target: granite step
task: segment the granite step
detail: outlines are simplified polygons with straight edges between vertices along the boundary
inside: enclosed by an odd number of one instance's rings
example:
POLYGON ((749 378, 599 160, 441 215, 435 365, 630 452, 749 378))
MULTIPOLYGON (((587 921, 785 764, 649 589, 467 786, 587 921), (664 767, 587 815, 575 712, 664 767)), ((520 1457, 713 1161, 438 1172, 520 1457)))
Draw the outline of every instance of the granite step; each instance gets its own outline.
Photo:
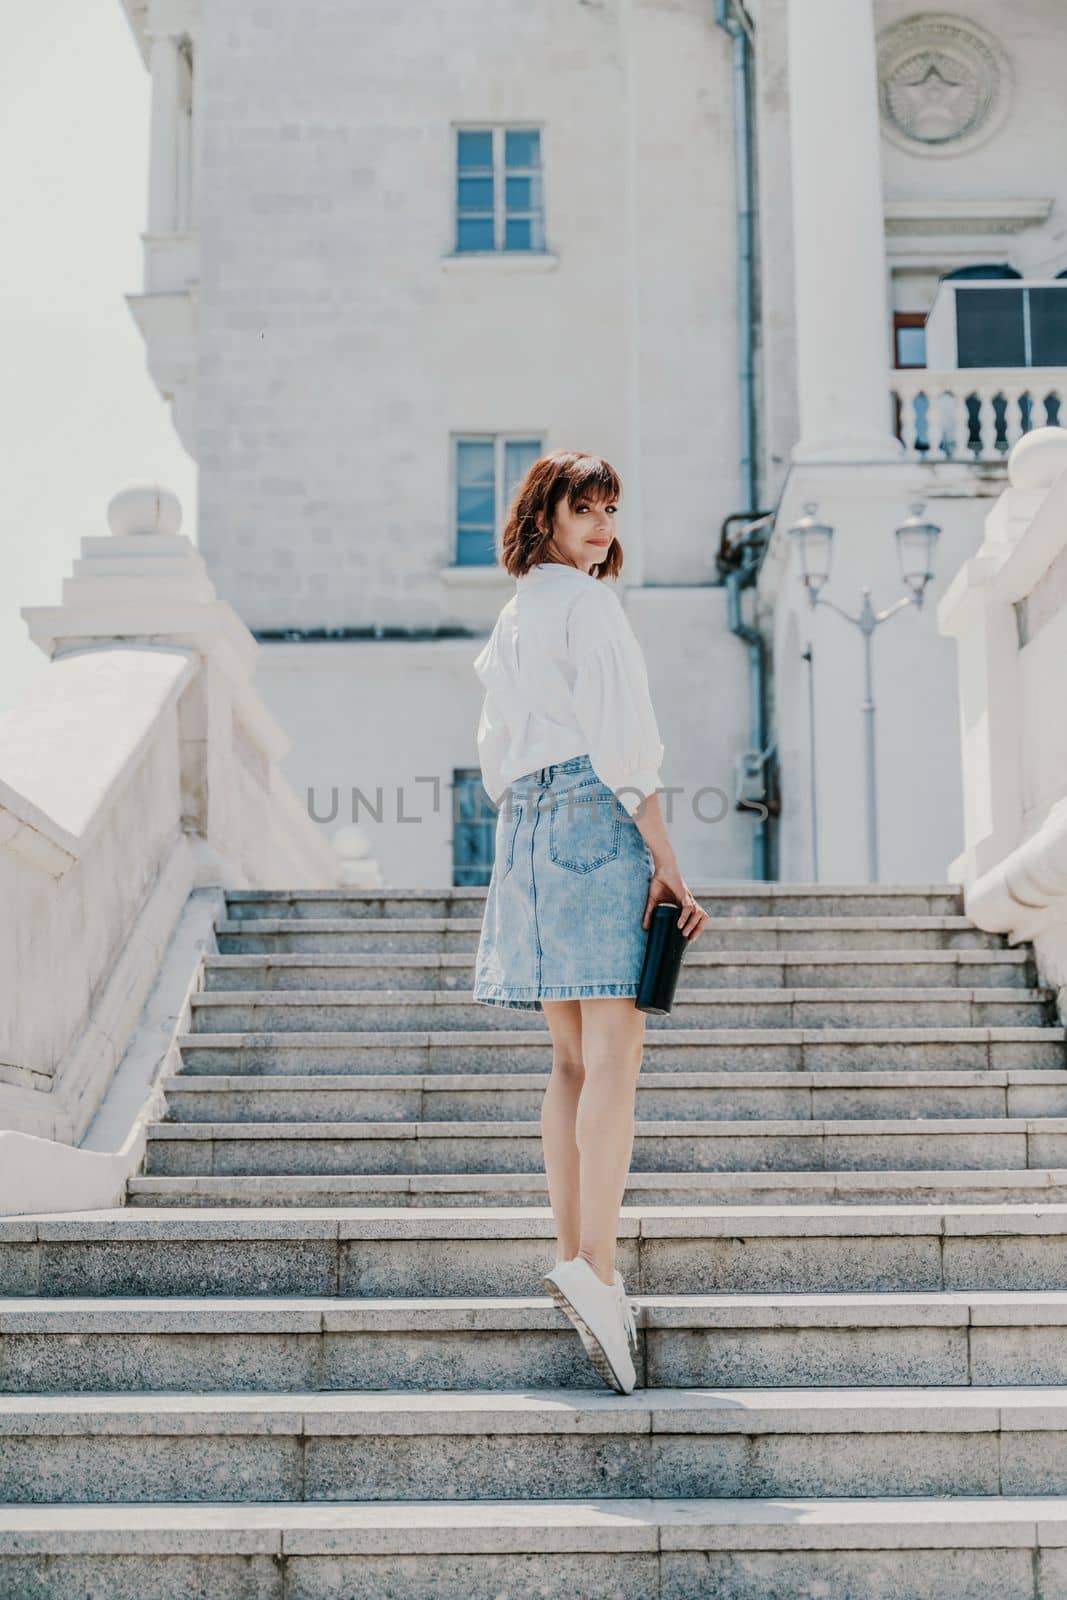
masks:
POLYGON ((603 1389, 249 1393, 0 1395, 0 1500, 8 1505, 46 1503, 440 1500, 536 1500, 563 1497, 685 1497, 1011 1495, 1067 1495, 1067 1388, 1060 1386, 925 1386, 744 1389, 640 1388, 625 1396, 603 1389))
MULTIPOLYGON (((643 1080, 662 1071, 885 1071, 933 1071, 1067 1070, 1067 1030, 1061 1026, 926 1028, 906 1025, 898 1028, 735 1028, 699 1029, 656 1028, 647 1030, 641 1073, 643 1080)), ((499 1030, 403 1031, 352 1033, 328 1032, 185 1033, 178 1038, 183 1073, 213 1076, 255 1075, 528 1072, 545 1070, 551 1043, 545 1019, 539 1016, 536 1024, 499 1030)))
POLYGON ((1067 1499, 1060 1497, 959 1496, 951 1499, 917 1493, 907 1497, 825 1498, 599 1498, 456 1502, 421 1501, 348 1503, 52 1505, 0 1507, 0 1588, 21 1600, 166 1600, 203 1594, 219 1600, 397 1600, 489 1600, 526 1593, 543 1600, 689 1600, 784 1600, 831 1595, 850 1600, 1067 1600, 1067 1499))
MULTIPOLYGON (((669 1017, 648 1016, 646 1029, 651 1035, 668 1024, 674 1029, 726 1027, 799 1028, 893 1027, 1032 1026, 1056 1023, 1052 991, 1044 988, 925 987, 734 989, 693 988, 679 991, 669 1017)), ((192 1028, 199 1032, 397 1031, 419 1027, 432 1030, 514 1028, 516 1010, 480 1004, 467 992, 403 989, 363 990, 250 990, 195 993, 191 998, 192 1028)))
MULTIPOLYGON (((867 885, 822 885, 744 880, 735 884, 690 884, 691 891, 711 917, 844 916, 960 916, 964 910, 961 884, 867 885)), ((486 886, 431 889, 229 890, 226 897, 228 920, 299 918, 482 917, 487 891, 486 886)))
MULTIPOLYGON (((630 1169, 637 1172, 773 1170, 998 1169, 1067 1166, 1067 1118, 980 1118, 764 1120, 756 1122, 712 1120, 636 1121, 630 1169)), ((150 1175, 305 1173, 485 1173, 542 1170, 543 1156, 539 1125, 534 1121, 378 1121, 300 1122, 153 1123, 148 1126, 144 1171, 150 1175)))
POLYGON ((147 1167, 112 1211, 0 1219, 0 1524, 0 1592, 24 1600, 209 1595, 215 1600, 541 1595, 782 1600, 825 1594, 867 1600, 1067 1600, 1067 1039, 1049 989, 1037 986, 1032 952, 971 924, 957 884, 823 886, 743 883, 695 888, 712 921, 688 956, 672 1016, 649 1019, 618 1257, 636 1311, 638 1390, 619 1397, 597 1377, 541 1281, 556 1252, 538 1129, 551 1043, 543 1013, 479 1006, 469 996, 486 890, 232 892, 166 1087, 167 1119, 149 1127, 147 1167))
MULTIPOLYGON (((572 1329, 548 1297, 346 1298, 310 1296, 271 1298, 0 1299, 0 1391, 6 1393, 155 1392, 393 1390, 516 1390, 590 1386, 590 1367, 572 1329)), ((1067 1291, 1036 1293, 974 1291, 803 1295, 651 1295, 632 1298, 639 1340, 634 1359, 640 1384, 657 1388, 698 1386, 772 1388, 776 1386, 1061 1385, 1067 1382, 1067 1291)))
MULTIPOLYGON (((700 943, 686 952, 679 976, 678 995, 699 989, 908 988, 1031 988, 1034 982, 1034 964, 1027 950, 883 951, 752 951, 737 942, 728 950, 702 949, 700 943)), ((366 953, 210 954, 204 957, 204 988, 208 993, 382 990, 470 992, 474 979, 474 953, 417 953, 407 951, 366 953)))
MULTIPOLYGON (((626 1206, 742 1205, 841 1204, 913 1205, 1002 1204, 1067 1201, 1067 1169, 1036 1169, 956 1171, 702 1172, 629 1173, 624 1194, 626 1206)), ((530 1173, 446 1174, 303 1174, 151 1176, 136 1175, 128 1181, 127 1204, 134 1207, 453 1207, 544 1206, 549 1202, 544 1171, 530 1173)))
MULTIPOLYGON (((637 1079, 636 1112, 640 1120, 877 1119, 1067 1117, 1067 1071, 1040 1071, 811 1073, 807 1072, 663 1072, 637 1079)), ((549 1073, 511 1073, 338 1075, 215 1076, 176 1074, 163 1079, 169 1120, 176 1122, 277 1122, 538 1120, 549 1073)))
MULTIPOLYGON (((0 1219, 0 1294, 6 1297, 195 1296, 436 1297, 537 1294, 554 1256, 554 1223, 545 1205, 521 1207, 154 1208, 144 1207, 0 1219)), ((617 1260, 631 1294, 754 1294, 996 1290, 1022 1292, 1067 1289, 1067 1203, 1022 1204, 636 1206, 622 1209, 617 1260)))
MULTIPOLYGON (((979 929, 966 915, 904 916, 721 916, 710 919, 687 961, 702 951, 932 951, 945 950, 1011 952, 1005 935, 979 929)), ((367 917, 251 917, 221 920, 217 928, 218 949, 223 954, 262 953, 374 954, 379 952, 437 954, 477 951, 482 917, 472 915, 367 917)))

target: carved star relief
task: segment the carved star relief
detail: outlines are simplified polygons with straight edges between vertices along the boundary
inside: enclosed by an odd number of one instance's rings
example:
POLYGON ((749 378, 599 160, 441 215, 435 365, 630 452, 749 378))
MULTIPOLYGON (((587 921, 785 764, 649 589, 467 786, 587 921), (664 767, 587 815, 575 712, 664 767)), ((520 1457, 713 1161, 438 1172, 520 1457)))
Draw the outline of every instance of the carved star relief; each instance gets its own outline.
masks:
POLYGON ((974 84, 966 80, 950 78, 943 73, 937 61, 928 64, 920 77, 909 80, 900 78, 894 86, 894 98, 898 100, 907 123, 922 135, 934 122, 947 131, 957 131, 967 124, 974 98, 974 84))
POLYGON ((983 29, 953 13, 932 13, 890 25, 879 36, 880 101, 885 131, 895 141, 918 152, 923 146, 929 154, 954 154, 983 141, 1002 123, 1007 107, 1008 61, 998 42, 983 29))

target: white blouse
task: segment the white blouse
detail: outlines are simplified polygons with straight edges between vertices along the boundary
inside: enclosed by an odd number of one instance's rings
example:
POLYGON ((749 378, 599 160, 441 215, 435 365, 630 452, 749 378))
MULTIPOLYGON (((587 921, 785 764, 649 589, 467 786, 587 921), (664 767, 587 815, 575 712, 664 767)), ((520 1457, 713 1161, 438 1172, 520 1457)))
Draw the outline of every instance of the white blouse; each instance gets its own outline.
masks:
POLYGON ((540 563, 516 580, 516 593, 502 608, 491 635, 474 660, 474 670, 487 688, 476 735, 484 787, 497 807, 510 783, 538 768, 588 752, 596 775, 618 794, 619 801, 631 816, 643 798, 662 786, 659 770, 664 752, 651 700, 642 650, 612 583, 562 563, 540 563))

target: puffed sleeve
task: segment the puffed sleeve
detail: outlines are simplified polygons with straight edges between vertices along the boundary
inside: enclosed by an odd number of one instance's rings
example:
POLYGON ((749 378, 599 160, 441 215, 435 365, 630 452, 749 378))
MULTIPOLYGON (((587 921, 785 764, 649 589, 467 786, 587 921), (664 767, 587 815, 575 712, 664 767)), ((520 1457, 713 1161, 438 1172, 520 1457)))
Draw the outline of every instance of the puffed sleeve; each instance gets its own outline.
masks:
POLYGON ((509 746, 509 733, 503 717, 501 708, 491 688, 484 696, 477 733, 477 745, 483 785, 494 805, 499 806, 507 785, 502 774, 501 764, 509 746))
POLYGON ((570 637, 575 669, 572 706, 585 735, 594 771, 617 794, 620 802, 631 816, 644 798, 662 786, 659 768, 665 755, 650 694, 643 652, 617 596, 609 593, 582 606, 571 617, 570 637))

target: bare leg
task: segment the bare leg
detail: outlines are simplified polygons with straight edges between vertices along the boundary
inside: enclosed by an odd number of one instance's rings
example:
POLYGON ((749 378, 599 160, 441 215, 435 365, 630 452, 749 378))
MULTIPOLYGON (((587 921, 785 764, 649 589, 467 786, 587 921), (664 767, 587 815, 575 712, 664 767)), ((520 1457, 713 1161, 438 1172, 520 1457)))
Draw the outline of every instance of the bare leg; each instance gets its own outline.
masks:
POLYGON ((557 1231, 557 1262, 573 1258, 578 1252, 581 1228, 579 1154, 575 1133, 577 1111, 585 1075, 582 1054, 582 1023, 581 1004, 578 1000, 542 1001, 553 1042, 553 1058, 550 1079, 543 1099, 540 1119, 544 1160, 550 1200, 557 1231))
POLYGON ((604 1282, 613 1284, 619 1215, 629 1170, 634 1134, 635 1091, 643 1055, 645 1014, 637 1010, 632 997, 582 1000, 582 1051, 585 1079, 579 1099, 575 1131, 579 1157, 581 1208, 580 1254, 604 1282))

